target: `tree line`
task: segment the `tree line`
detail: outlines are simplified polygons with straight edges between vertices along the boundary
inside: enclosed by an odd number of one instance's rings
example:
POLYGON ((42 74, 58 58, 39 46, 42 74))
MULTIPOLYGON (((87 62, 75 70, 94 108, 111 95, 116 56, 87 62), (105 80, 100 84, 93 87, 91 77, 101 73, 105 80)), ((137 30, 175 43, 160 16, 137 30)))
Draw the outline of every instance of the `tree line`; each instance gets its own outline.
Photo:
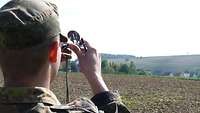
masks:
MULTIPOLYGON (((101 65, 102 73, 107 74, 119 74, 136 75, 140 75, 147 76, 151 75, 166 76, 173 76, 178 77, 180 76, 181 78, 181 72, 180 74, 176 73, 168 72, 169 73, 165 72, 164 74, 155 74, 155 72, 145 70, 141 69, 137 69, 137 68, 134 62, 133 61, 121 62, 115 62, 107 60, 102 60, 101 65)), ((79 64, 78 60, 74 60, 76 61, 70 61, 68 62, 68 66, 66 69, 65 63, 61 64, 60 72, 61 71, 66 71, 66 70, 70 72, 79 72, 79 64)), ((184 77, 186 72, 186 74, 190 73, 190 76, 188 77, 195 77, 200 78, 200 69, 193 71, 195 72, 184 71, 182 74, 183 78, 184 77)))
POLYGON ((118 73, 121 74, 121 73, 125 74, 136 75, 151 75, 151 72, 146 71, 142 69, 137 69, 136 66, 133 61, 120 63, 108 61, 109 60, 102 60, 101 67, 103 73, 112 73, 110 74, 114 73, 118 73))
MULTIPOLYGON (((101 65, 102 73, 107 74, 123 74, 138 75, 151 75, 151 72, 146 71, 141 69, 137 69, 133 61, 120 63, 116 62, 114 62, 106 60, 102 60, 101 65)), ((79 72, 79 66, 78 66, 79 64, 77 60, 73 61, 70 61, 68 64, 68 70, 70 70, 72 72, 79 72)), ((61 69, 64 70, 66 69, 61 69)))

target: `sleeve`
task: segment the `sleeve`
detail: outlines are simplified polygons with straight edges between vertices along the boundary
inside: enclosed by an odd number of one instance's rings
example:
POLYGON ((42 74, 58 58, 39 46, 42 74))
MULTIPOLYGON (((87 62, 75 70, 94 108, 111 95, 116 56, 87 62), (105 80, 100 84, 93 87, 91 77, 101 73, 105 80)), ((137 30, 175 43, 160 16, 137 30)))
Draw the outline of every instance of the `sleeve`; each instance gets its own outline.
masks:
POLYGON ((97 109, 104 111, 106 113, 130 113, 130 112, 127 108, 122 102, 120 98, 119 93, 114 93, 109 91, 107 92, 103 92, 96 95, 91 99, 94 104, 99 108, 97 109))

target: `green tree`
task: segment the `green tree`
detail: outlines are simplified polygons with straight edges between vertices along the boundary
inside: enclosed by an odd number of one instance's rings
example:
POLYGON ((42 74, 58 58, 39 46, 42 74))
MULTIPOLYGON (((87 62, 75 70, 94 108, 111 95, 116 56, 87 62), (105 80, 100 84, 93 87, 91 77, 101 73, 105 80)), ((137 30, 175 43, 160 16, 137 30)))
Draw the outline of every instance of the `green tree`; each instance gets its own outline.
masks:
POLYGON ((111 66, 111 63, 108 62, 108 60, 103 60, 101 64, 101 68, 103 73, 113 73, 114 71, 111 66))
POLYGON ((119 73, 120 72, 128 74, 129 70, 129 66, 126 64, 121 64, 119 69, 119 73))
POLYGON ((120 66, 119 63, 117 63, 111 62, 110 66, 113 70, 114 73, 118 73, 119 71, 120 66))
POLYGON ((108 64, 108 60, 103 60, 101 63, 101 68, 103 73, 105 73, 106 72, 109 65, 108 64))
POLYGON ((129 65, 129 69, 128 73, 133 74, 137 73, 136 72, 136 67, 133 61, 131 61, 129 65))
POLYGON ((144 71, 146 70, 140 69, 138 69, 137 72, 138 75, 145 75, 146 76, 150 74, 151 73, 144 71))

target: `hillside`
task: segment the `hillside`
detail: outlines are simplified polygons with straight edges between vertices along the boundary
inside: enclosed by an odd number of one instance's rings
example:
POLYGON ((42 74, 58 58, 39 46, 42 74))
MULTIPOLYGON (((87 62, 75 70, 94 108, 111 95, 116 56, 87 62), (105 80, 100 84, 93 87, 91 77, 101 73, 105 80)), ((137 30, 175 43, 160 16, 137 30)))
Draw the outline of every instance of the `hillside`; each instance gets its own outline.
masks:
POLYGON ((118 59, 112 59, 112 57, 108 58, 107 56, 107 60, 116 62, 133 61, 138 69, 150 70, 151 71, 155 74, 159 74, 170 73, 189 72, 195 73, 200 70, 200 55, 188 55, 170 56, 165 56, 147 57, 130 57, 130 55, 129 55, 125 57, 126 59, 122 58, 125 56, 122 57, 118 56, 118 59))
POLYGON ((135 63, 137 67, 137 68, 141 68, 147 70, 153 70, 154 73, 158 73, 158 74, 162 73, 171 72, 175 73, 180 72, 184 72, 188 71, 191 72, 195 72, 200 69, 200 55, 185 55, 181 56, 172 56, 154 57, 148 57, 144 58, 134 59, 133 60, 135 63))

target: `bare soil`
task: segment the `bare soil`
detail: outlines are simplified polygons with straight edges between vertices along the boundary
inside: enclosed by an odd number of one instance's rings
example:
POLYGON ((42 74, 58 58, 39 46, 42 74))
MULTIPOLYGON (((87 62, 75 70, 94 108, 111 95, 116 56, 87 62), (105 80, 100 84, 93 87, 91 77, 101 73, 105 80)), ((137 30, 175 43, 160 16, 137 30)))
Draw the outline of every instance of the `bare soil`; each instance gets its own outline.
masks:
MULTIPOLYGON (((124 75, 118 76, 120 75, 104 75, 105 80, 111 90, 118 90, 124 103, 125 103, 132 113, 200 113, 200 81, 194 80, 185 80, 172 78, 150 77, 133 77, 124 75)), ((76 98, 82 97, 86 97, 90 98, 93 96, 90 87, 87 82, 87 81, 81 74, 77 73, 70 73, 68 75, 70 98, 70 100, 74 100, 76 98)), ((66 98, 66 94, 65 89, 66 89, 65 82, 65 78, 64 74, 59 75, 56 79, 52 84, 51 88, 61 102, 65 103, 66 98)), ((3 79, 0 73, 0 85, 3 86, 3 79)))

